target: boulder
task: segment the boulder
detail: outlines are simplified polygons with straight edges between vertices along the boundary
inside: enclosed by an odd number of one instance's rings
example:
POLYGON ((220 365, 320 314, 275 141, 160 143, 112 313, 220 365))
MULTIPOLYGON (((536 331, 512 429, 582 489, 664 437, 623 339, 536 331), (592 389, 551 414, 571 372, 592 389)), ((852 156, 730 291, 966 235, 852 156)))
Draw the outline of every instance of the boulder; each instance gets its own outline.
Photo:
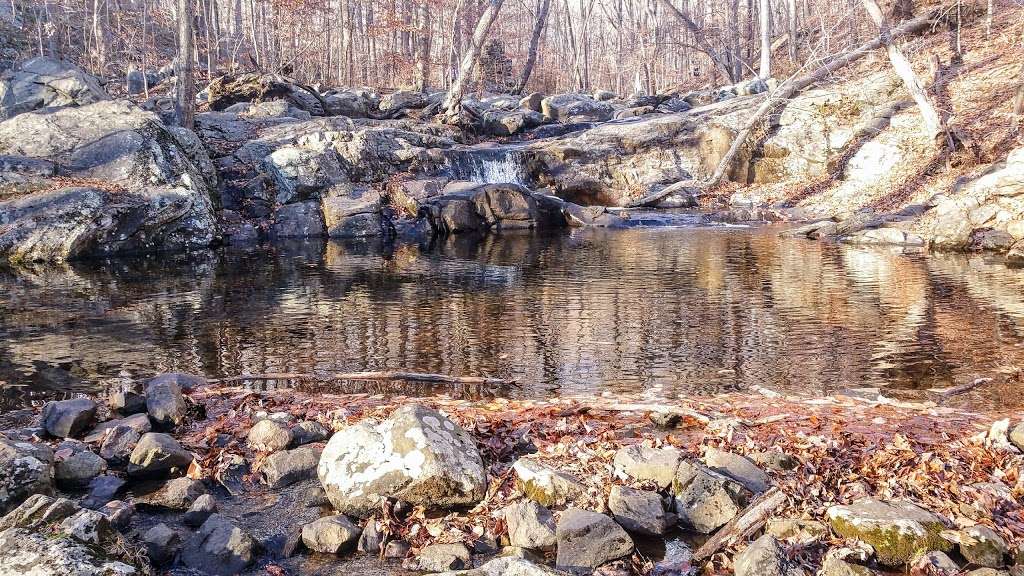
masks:
POLYGON ((135 475, 147 475, 165 473, 174 468, 187 467, 193 461, 193 455, 182 447, 174 438, 166 434, 150 432, 143 435, 133 450, 129 458, 128 473, 135 475))
POLYGON ((334 554, 340 554, 355 548, 361 532, 359 528, 343 515, 336 515, 321 518, 302 527, 302 540, 305 546, 315 552, 334 554))
POLYGON ((656 492, 640 490, 618 485, 614 485, 611 490, 608 501, 608 507, 615 521, 628 531, 634 533, 651 536, 660 536, 666 533, 676 522, 675 515, 667 512, 661 495, 656 492))
POLYGON ((197 499, 208 492, 202 481, 186 477, 180 477, 168 481, 150 492, 136 494, 135 499, 136 504, 154 507, 176 510, 188 510, 197 499))
POLYGON ((81 508, 78 504, 66 498, 56 498, 41 494, 34 494, 27 499, 0 519, 0 530, 17 527, 35 530, 52 524, 61 522, 65 519, 78 512, 81 508))
POLYGON ((145 412, 146 408, 145 396, 133 391, 120 391, 112 394, 109 400, 109 406, 113 411, 123 415, 130 415, 145 412))
POLYGON ((500 557, 488 561, 477 568, 466 570, 443 572, 438 576, 556 576, 564 573, 553 570, 543 565, 543 560, 534 560, 518 557, 500 557))
POLYGON ((637 444, 620 448, 616 453, 613 460, 613 464, 617 473, 642 481, 648 481, 653 482, 661 488, 667 488, 675 479, 680 464, 683 460, 682 452, 675 448, 653 448, 637 444))
POLYGON ((1006 564, 1006 557, 1009 553, 1009 549, 1004 539, 991 528, 981 525, 977 525, 965 529, 959 534, 960 552, 968 562, 982 567, 1001 568, 1006 564))
POLYGON ((104 437, 100 449, 100 456, 109 462, 114 465, 122 465, 128 462, 131 454, 141 437, 141 433, 135 429, 126 425, 119 425, 107 431, 104 437))
POLYGON ((766 525, 765 532, 770 535, 780 540, 793 540, 799 542, 806 543, 826 537, 828 533, 828 527, 823 523, 818 521, 799 518, 770 518, 766 525))
POLYGON ((528 498, 546 507, 558 507, 573 503, 580 503, 586 496, 586 487, 576 478, 569 474, 550 467, 532 458, 525 457, 517 460, 512 467, 515 478, 515 487, 528 498))
POLYGON ((878 561, 885 566, 902 566, 922 554, 935 550, 945 552, 952 550, 953 544, 939 535, 946 529, 943 518, 908 501, 882 501, 868 498, 850 504, 830 507, 827 512, 832 529, 841 536, 858 539, 874 547, 878 561))
POLYGON ((250 430, 247 436, 247 443, 251 450, 262 452, 273 452, 286 449, 293 441, 288 427, 283 423, 270 419, 265 419, 257 422, 250 430))
POLYGON ((229 519, 219 514, 213 514, 203 524, 198 531, 187 539, 182 549, 180 557, 185 566, 199 571, 218 576, 232 576, 241 572, 255 561, 258 544, 248 534, 232 524, 229 519))
POLYGON ((520 109, 511 111, 494 110, 486 112, 483 116, 483 131, 487 134, 500 137, 511 136, 536 127, 544 123, 544 117, 538 112, 520 109))
POLYGON ((544 95, 537 92, 533 92, 518 101, 518 107, 535 112, 542 112, 542 103, 544 99, 544 95))
POLYGON ((557 546, 556 565, 558 569, 573 572, 583 571, 588 572, 603 564, 631 555, 634 548, 633 542, 623 528, 606 515, 577 508, 568 508, 560 517, 556 528, 557 546))
POLYGON ((6 71, 0 76, 0 120, 4 120, 25 112, 46 108, 69 106, 81 106, 110 98, 96 77, 86 73, 69 62, 42 56, 27 60, 17 67, 6 71))
POLYGON ((541 505, 533 501, 525 500, 507 506, 503 511, 503 515, 508 531, 509 541, 512 546, 535 550, 546 550, 553 549, 556 544, 556 525, 551 512, 541 505))
POLYGON ((292 447, 297 447, 316 442, 321 442, 328 439, 331 433, 328 428, 316 421, 301 421, 291 428, 292 447))
POLYGON ((424 547, 415 558, 409 559, 403 564, 403 568, 407 568, 434 573, 461 569, 471 565, 470 551, 465 544, 456 543, 454 544, 435 544, 424 547))
POLYGON ((93 478, 89 485, 89 491, 87 497, 81 502, 84 507, 92 509, 98 509, 112 501, 125 484, 125 481, 113 475, 103 475, 93 478))
POLYGON ((531 191, 521 185, 508 183, 478 185, 427 199, 420 204, 420 217, 425 218, 435 233, 442 235, 476 232, 539 228, 560 228, 568 225, 564 204, 560 199, 531 191))
POLYGON ((601 102, 606 101, 613 100, 617 97, 615 93, 610 91, 604 90, 597 90, 593 95, 594 100, 601 102))
POLYGON ((318 476, 332 505, 340 512, 361 517, 378 508, 384 498, 392 497, 406 502, 432 507, 443 507, 475 504, 483 498, 487 484, 483 462, 471 436, 437 411, 418 405, 408 405, 396 410, 390 418, 378 424, 365 420, 335 433, 322 453, 318 467, 318 476))
POLYGON ((771 486, 771 481, 767 474, 749 459, 740 455, 707 446, 704 450, 704 462, 710 469, 727 476, 738 482, 755 494, 766 491, 771 486))
POLYGON ((212 494, 204 493, 197 497, 183 516, 183 521, 187 526, 200 527, 211 515, 217 511, 217 505, 216 500, 212 494))
POLYGON ((106 471, 107 467, 106 461, 83 445, 64 457, 60 457, 62 450, 58 449, 54 467, 54 478, 61 488, 80 488, 89 484, 95 478, 106 471))
POLYGON ((104 505, 99 511, 107 517, 114 528, 118 530, 124 530, 128 527, 135 512, 134 506, 126 502, 119 500, 114 500, 104 505))
POLYGON ((50 435, 60 438, 68 438, 79 434, 91 425, 95 418, 97 406, 93 400, 86 398, 76 398, 68 400, 48 402, 44 407, 42 416, 43 420, 43 426, 50 435))
POLYGON ((307 446, 273 453, 262 462, 260 469, 260 473, 264 482, 274 489, 278 489, 304 480, 316 477, 318 464, 321 454, 321 449, 307 446))
POLYGON ((606 102, 600 102, 587 95, 581 94, 562 94, 545 98, 541 103, 542 113, 546 119, 564 123, 589 122, 601 122, 609 120, 614 112, 614 108, 606 102))
POLYGON ((752 495, 745 487, 731 479, 694 462, 682 461, 671 489, 675 497, 675 511, 681 523, 699 532, 708 534, 731 520, 747 505, 752 495))
POLYGON ((177 378, 162 377, 153 378, 146 386, 146 405, 149 416, 157 426, 165 429, 172 428, 185 420, 188 410, 188 406, 183 395, 183 389, 177 378))
POLYGON ((0 550, 5 551, 0 556, 0 574, 29 574, 41 576, 133 576, 141 573, 137 568, 123 562, 112 560, 105 554, 101 554, 91 547, 70 538, 53 538, 41 533, 34 532, 21 528, 10 528, 0 532, 0 550))
POLYGON ((279 207, 274 215, 274 221, 271 227, 271 235, 276 238, 314 238, 326 236, 326 229, 322 213, 318 202, 313 200, 305 202, 300 202, 279 207))
POLYGON ((924 554, 916 560, 914 562, 911 568, 911 574, 926 576, 954 576, 961 573, 959 565, 950 558, 946 553, 938 551, 932 551, 924 554))
POLYGON ((795 457, 777 450, 767 450, 751 453, 750 459, 762 467, 780 472, 786 472, 794 470, 799 467, 800 463, 795 457))
POLYGON ((151 431, 151 422, 146 414, 135 414, 124 418, 109 420, 99 424, 92 429, 88 434, 84 436, 83 441, 87 443, 102 443, 107 435, 114 429, 121 426, 129 428, 135 431, 140 435, 147 432, 151 431))
POLYGON ((781 545, 775 538, 769 535, 764 535, 753 542, 733 558, 733 565, 736 576, 802 576, 806 574, 802 568, 789 564, 781 545))
POLYGON ((347 176, 337 152, 332 148, 324 150, 293 145, 279 148, 267 156, 265 160, 266 171, 273 179, 277 191, 275 198, 278 203, 284 204, 318 198, 321 192, 334 184, 346 181, 347 176))
POLYGON ((1020 450, 1024 452, 1024 422, 1021 422, 1012 428, 1009 434, 1009 441, 1020 450))
POLYGON ((142 537, 142 542, 146 549, 149 559, 157 566, 165 565, 171 563, 180 550, 183 540, 180 534, 165 524, 160 523, 147 530, 142 537))
POLYGON ((834 556, 828 556, 825 559, 818 574, 820 576, 874 576, 876 573, 868 567, 853 563, 834 556))
POLYGON ((48 446, 11 441, 0 435, 0 514, 5 514, 19 505, 29 497, 36 494, 49 495, 54 494, 54 456, 48 446))
POLYGON ((336 92, 328 92, 323 96, 327 105, 327 114, 334 116, 345 116, 351 118, 365 118, 370 114, 371 106, 375 109, 378 105, 374 102, 370 101, 356 93, 345 91, 340 91, 336 92))
POLYGON ((84 543, 96 545, 108 544, 115 538, 116 532, 105 515, 97 511, 86 509, 81 509, 60 522, 60 529, 62 533, 84 543))
POLYGON ((378 236, 385 233, 387 224, 380 211, 383 202, 379 192, 363 187, 337 186, 326 192, 321 201, 321 206, 328 236, 335 238, 354 238, 378 236))
POLYGON ((11 155, 54 162, 61 179, 36 178, 22 192, 0 202, 0 255, 12 262, 64 261, 82 257, 164 250, 183 250, 209 246, 217 234, 210 187, 201 168, 203 151, 184 148, 179 139, 155 115, 124 101, 104 101, 75 108, 65 108, 49 113, 26 113, 0 123, 0 149, 11 155), (69 186, 67 179, 86 182, 69 186))
POLYGON ((429 103, 424 93, 400 90, 386 95, 380 99, 379 106, 380 111, 386 113, 393 113, 407 109, 418 109, 426 107, 429 103))
POLYGON ((269 73, 250 72, 246 73, 225 75, 214 79, 207 88, 207 99, 210 109, 216 111, 223 111, 235 104, 242 102, 259 102, 275 100, 285 100, 293 106, 315 116, 322 116, 325 112, 318 99, 308 90, 293 80, 282 75, 269 73))

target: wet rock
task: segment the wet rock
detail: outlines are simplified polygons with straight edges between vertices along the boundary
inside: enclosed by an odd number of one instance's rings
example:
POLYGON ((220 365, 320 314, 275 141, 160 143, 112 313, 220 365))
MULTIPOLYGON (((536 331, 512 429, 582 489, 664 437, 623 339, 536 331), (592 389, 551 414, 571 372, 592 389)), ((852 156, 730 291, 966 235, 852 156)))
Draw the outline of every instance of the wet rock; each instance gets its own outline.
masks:
POLYGON ((217 511, 217 505, 216 500, 210 493, 201 494, 197 497, 183 516, 183 523, 189 526, 196 527, 201 526, 211 515, 217 511))
POLYGON ((790 565, 779 542, 773 536, 765 535, 757 539, 741 552, 734 557, 733 564, 736 576, 801 576, 806 573, 799 567, 790 565))
POLYGON ((483 133, 500 137, 510 136, 538 126, 544 122, 544 118, 540 113, 529 110, 519 110, 510 111, 496 110, 489 110, 483 114, 483 133))
POLYGON ((525 457, 517 460, 512 466, 515 477, 515 484, 518 490, 528 498, 546 507, 558 507, 580 501, 586 497, 586 487, 576 478, 569 474, 550 467, 532 458, 525 457))
POLYGON ((745 487, 731 479, 694 462, 685 461, 680 464, 672 489, 675 499, 675 511, 681 523, 699 532, 707 534, 727 523, 745 507, 752 495, 745 487))
POLYGON ((100 510, 109 520, 114 529, 123 530, 128 527, 135 512, 134 506, 126 502, 118 500, 114 500, 104 505, 100 510))
POLYGON ((122 562, 110 560, 90 547, 69 538, 53 538, 21 528, 10 528, 0 532, 0 550, 5 551, 0 556, 0 574, 20 574, 74 576, 133 576, 140 573, 135 567, 122 562), (31 571, 26 573, 26 567, 31 567, 31 571))
POLYGON ((546 119, 565 123, 588 122, 602 122, 610 119, 614 111, 613 107, 607 103, 596 101, 588 95, 580 94, 562 94, 545 98, 541 103, 542 113, 546 119))
POLYGON ((934 550, 948 552, 953 548, 953 544, 939 535, 946 528, 942 518, 908 501, 887 502, 871 499, 863 499, 846 506, 834 506, 828 509, 827 514, 833 531, 845 537, 858 539, 874 547, 878 561, 886 566, 902 566, 919 555, 934 550))
POLYGON ((274 221, 271 226, 271 235, 276 238, 314 238, 326 236, 326 227, 318 201, 313 201, 299 202, 279 207, 274 214, 274 221))
POLYGON ((100 448, 100 456, 115 466, 119 466, 127 463, 135 447, 141 438, 141 433, 132 427, 124 425, 119 425, 106 432, 100 448))
POLYGON ((79 511, 81 507, 67 498, 55 498, 51 496, 40 494, 36 494, 29 497, 16 508, 0 518, 0 530, 15 527, 35 529, 54 523, 60 522, 79 511))
POLYGON ((79 106, 110 98, 96 77, 86 73, 68 61, 45 57, 36 57, 26 61, 16 68, 4 72, 0 77, 0 121, 22 113, 48 107, 79 106))
POLYGON ((335 515, 321 518, 302 527, 302 540, 305 546, 311 550, 317 552, 333 554, 340 554, 355 548, 360 535, 360 529, 344 515, 335 515))
POLYGON ((1024 452, 1024 422, 1020 422, 1009 432, 1009 441, 1020 450, 1024 452))
POLYGON ((368 520, 361 533, 357 545, 357 550, 361 552, 377 554, 380 550, 384 537, 380 530, 379 524, 376 519, 372 518, 368 520))
POLYGON ((318 422, 314 421, 302 421, 291 428, 291 447, 297 447, 316 442, 320 442, 328 439, 331 432, 324 426, 318 422))
POLYGON ((755 465, 751 460, 743 456, 708 446, 704 451, 704 461, 710 469, 727 476, 738 482, 755 494, 766 491, 771 485, 770 479, 766 473, 755 465))
POLYGON ((93 479, 107 470, 107 462, 98 455, 90 451, 86 445, 76 441, 72 442, 65 441, 58 446, 54 467, 54 477, 59 487, 78 488, 88 485, 93 479))
POLYGON ((172 428, 185 420, 188 408, 182 392, 182 387, 178 379, 164 375, 151 380, 146 387, 146 400, 147 412, 155 425, 164 429, 172 428))
POLYGON ((35 494, 54 494, 54 456, 49 447, 42 444, 36 445, 24 442, 14 442, 0 435, 0 514, 5 514, 22 503, 28 497, 35 494))
POLYGON ((287 426, 283 423, 270 419, 264 419, 256 423, 250 430, 247 436, 247 443, 251 450, 262 452, 275 452, 287 448, 292 440, 291 434, 287 426))
POLYGON ((112 475, 102 475, 94 478, 89 484, 89 493, 82 502, 83 507, 93 509, 98 509, 114 499, 118 492, 122 489, 125 484, 124 480, 112 475))
POLYGON ((960 552, 969 563, 984 567, 999 568, 1005 566, 1005 558, 1009 551, 1005 541, 998 533, 986 526, 978 525, 963 530, 960 534, 960 552))
POLYGON ((639 445, 633 445, 621 448, 616 452, 613 462, 616 472, 641 481, 652 481, 662 488, 670 486, 673 482, 680 464, 683 460, 683 454, 676 448, 655 448, 639 445))
POLYGON ((120 391, 112 394, 109 400, 109 405, 112 411, 125 415, 129 415, 141 413, 146 411, 146 399, 144 395, 131 391, 120 391))
POLYGON ((248 534, 232 524, 229 519, 219 514, 213 514, 203 524, 198 531, 187 539, 181 551, 181 561, 190 568, 218 576, 230 576, 241 572, 255 561, 257 544, 248 534))
POLYGON ((820 570, 817 576, 873 576, 875 572, 864 566, 849 562, 836 557, 827 557, 824 561, 820 570))
POLYGON ((385 545, 384 554, 384 558, 389 559, 402 559, 407 556, 410 550, 410 545, 406 542, 402 540, 392 540, 385 545))
POLYGON ((541 505, 535 502, 527 500, 514 503, 508 506, 502 511, 508 530, 509 541, 512 546, 529 549, 542 550, 554 549, 556 542, 556 526, 551 512, 541 505))
POLYGON ((698 572, 693 565, 693 554, 689 547, 679 541, 667 543, 665 557, 655 564, 651 572, 651 576, 692 576, 698 572))
POLYGON ((828 533, 828 527, 820 521, 797 518, 773 518, 768 520, 765 531, 768 534, 780 540, 794 540, 800 542, 808 542, 825 537, 828 533))
POLYGON ((178 510, 188 510, 200 496, 207 494, 207 489, 201 480, 197 480, 186 477, 180 477, 168 481, 155 490, 144 494, 137 494, 135 498, 136 503, 148 506, 178 510))
POLYGON ((82 509, 61 521, 60 528, 63 533, 84 543, 102 545, 112 540, 116 534, 107 517, 98 511, 82 509))
POLYGON ((657 536, 665 534, 676 522, 676 515, 666 512, 661 496, 656 492, 640 490, 617 485, 612 487, 608 501, 608 507, 616 521, 629 532, 646 535, 657 536))
POLYGON ((156 566, 165 565, 171 563, 180 550, 183 540, 180 534, 165 524, 161 523, 152 527, 143 534, 142 541, 146 549, 149 558, 156 566))
POLYGON ((322 453, 318 467, 318 476, 334 508, 340 512, 362 517, 378 508, 384 498, 393 497, 406 502, 433 507, 442 507, 474 504, 483 497, 487 484, 482 459, 471 436, 437 411, 418 405, 408 405, 396 410, 390 418, 378 424, 365 420, 335 433, 322 453))
POLYGON ((97 407, 95 402, 86 398, 77 398, 75 399, 49 402, 44 407, 42 416, 43 420, 43 425, 47 432, 53 436, 60 438, 67 438, 77 435, 85 430, 94 421, 97 407))
POLYGON ((556 528, 557 546, 556 567, 571 572, 588 572, 605 563, 627 556, 633 552, 633 542, 623 528, 610 518, 602 514, 575 508, 570 508, 561 514, 556 528))
POLYGON ((303 480, 316 477, 317 468, 321 453, 320 449, 313 447, 303 447, 295 449, 277 452, 270 455, 262 464, 260 471, 264 482, 275 489, 281 488, 303 480))
POLYGON ((434 573, 461 569, 470 565, 470 552, 465 544, 458 543, 454 544, 435 544, 424 547, 415 558, 410 558, 403 562, 403 568, 434 573))
POLYGON ((938 551, 932 551, 924 554, 914 562, 911 568, 911 574, 918 576, 953 576, 960 573, 960 567, 946 553, 938 551))
POLYGON ((193 455, 182 447, 174 438, 166 434, 150 432, 143 435, 131 453, 129 460, 128 474, 137 475, 148 475, 164 473, 174 468, 187 467, 193 461, 193 455))

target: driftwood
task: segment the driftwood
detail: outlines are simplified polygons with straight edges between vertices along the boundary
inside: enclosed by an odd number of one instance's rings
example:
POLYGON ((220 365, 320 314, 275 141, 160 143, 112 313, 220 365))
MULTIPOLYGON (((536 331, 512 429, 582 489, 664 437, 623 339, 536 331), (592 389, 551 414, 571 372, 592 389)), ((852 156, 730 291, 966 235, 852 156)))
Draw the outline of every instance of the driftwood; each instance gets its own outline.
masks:
POLYGON ((308 380, 327 381, 350 380, 399 380, 436 383, 500 385, 519 386, 515 381, 497 378, 472 376, 454 376, 439 374, 392 371, 368 371, 366 372, 332 373, 317 374, 313 373, 280 373, 248 374, 208 380, 212 383, 219 384, 256 380, 308 380))
POLYGON ((835 57, 809 74, 801 77, 788 79, 769 95, 738 132, 729 149, 721 159, 712 175, 707 180, 685 180, 670 185, 655 193, 646 196, 627 206, 632 208, 650 206, 673 193, 684 190, 705 190, 716 186, 722 179, 730 168, 736 156, 760 121, 786 102, 797 92, 825 79, 834 72, 862 58, 876 49, 886 46, 899 37, 919 32, 934 25, 939 15, 938 10, 924 16, 909 20, 897 27, 852 50, 835 57))
POLYGON ((787 496, 777 488, 773 487, 759 496, 741 513, 717 532, 700 547, 695 551, 693 556, 694 562, 700 562, 710 557, 720 550, 741 541, 745 540, 760 528, 768 517, 775 512, 785 503, 787 496))

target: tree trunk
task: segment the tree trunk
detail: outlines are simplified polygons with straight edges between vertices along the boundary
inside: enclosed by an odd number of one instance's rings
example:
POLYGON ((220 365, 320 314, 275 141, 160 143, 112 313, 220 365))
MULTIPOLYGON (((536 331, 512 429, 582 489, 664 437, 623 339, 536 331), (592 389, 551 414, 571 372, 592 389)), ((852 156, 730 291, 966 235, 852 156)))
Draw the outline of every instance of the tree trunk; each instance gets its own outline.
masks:
POLYGON ((529 45, 527 59, 520 78, 513 91, 514 94, 521 94, 524 92, 536 62, 538 49, 550 8, 550 0, 540 0, 540 2, 529 45))
POLYGON ((724 76, 730 80, 733 80, 733 72, 727 59, 723 57, 723 51, 715 48, 709 41, 704 33, 702 28, 686 15, 672 4, 671 0, 657 0, 660 5, 672 16, 691 32, 699 48, 709 56, 714 64, 723 72, 724 76))
POLYGON ((1016 93, 1014 103, 1014 113, 1018 115, 1024 114, 1024 65, 1022 65, 1019 75, 1018 84, 1019 84, 1016 93))
POLYGON ((787 0, 787 16, 789 39, 789 56, 791 64, 797 64, 798 52, 799 47, 797 42, 798 34, 798 17, 796 0, 787 0))
POLYGON ((499 12, 504 0, 488 0, 487 8, 481 16, 476 26, 467 51, 462 61, 458 76, 450 89, 444 106, 449 117, 457 117, 466 86, 470 79, 476 66, 482 46, 485 41, 491 27, 499 12))
POLYGON ((194 80, 193 57, 192 6, 190 0, 177 0, 178 32, 178 44, 176 78, 177 85, 176 104, 179 121, 183 127, 192 129, 194 124, 194 80))
POLYGON ((759 0, 760 52, 760 56, 759 77, 763 79, 771 78, 771 23, 770 0, 759 0))
POLYGON ((899 48, 893 43, 888 24, 876 0, 861 0, 871 18, 879 28, 880 37, 884 43, 890 61, 895 71, 900 77, 918 106, 930 136, 935 137, 941 133, 945 132, 945 123, 940 116, 937 108, 915 74, 910 63, 899 48))
POLYGON ((420 0, 417 10, 417 68, 416 89, 422 92, 426 90, 429 84, 430 68, 431 34, 430 30, 431 20, 428 4, 425 0, 420 0))

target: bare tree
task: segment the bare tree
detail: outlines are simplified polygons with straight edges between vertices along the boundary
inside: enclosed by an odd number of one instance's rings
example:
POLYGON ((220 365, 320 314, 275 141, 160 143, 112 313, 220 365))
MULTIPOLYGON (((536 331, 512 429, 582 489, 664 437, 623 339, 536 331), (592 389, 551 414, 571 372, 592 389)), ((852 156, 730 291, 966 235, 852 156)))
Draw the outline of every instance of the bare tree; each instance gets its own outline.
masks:
POLYGON ((191 129, 194 124, 194 108, 195 110, 193 55, 194 50, 192 24, 192 5, 190 0, 177 0, 178 36, 178 47, 176 61, 176 105, 178 117, 182 126, 191 129))
POLYGON ((513 91, 516 95, 524 92, 533 70, 536 63, 539 44, 546 24, 551 3, 550 0, 539 0, 539 3, 530 40, 527 57, 521 76, 513 91))
POLYGON ((444 104, 445 111, 449 117, 457 117, 466 87, 477 64, 482 46, 486 39, 490 29, 500 10, 504 0, 488 0, 487 7, 477 23, 467 51, 462 61, 458 75, 449 91, 444 104))
POLYGON ((766 79, 771 77, 771 57, 772 53, 771 30, 771 23, 770 0, 759 0, 760 49, 760 55, 759 78, 766 79))

